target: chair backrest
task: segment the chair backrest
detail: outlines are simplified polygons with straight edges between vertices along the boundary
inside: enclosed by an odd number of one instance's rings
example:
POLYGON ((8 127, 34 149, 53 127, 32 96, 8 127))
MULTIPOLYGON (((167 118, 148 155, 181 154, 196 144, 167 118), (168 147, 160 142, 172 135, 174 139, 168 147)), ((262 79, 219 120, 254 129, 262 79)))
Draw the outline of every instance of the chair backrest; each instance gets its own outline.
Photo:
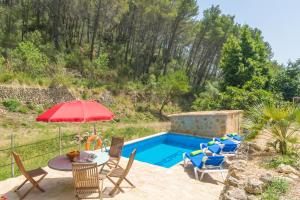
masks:
POLYGON ((126 177, 128 174, 131 168, 134 161, 134 160, 136 153, 136 149, 134 149, 131 154, 128 161, 127 165, 124 171, 123 177, 126 177))
POLYGON ((21 174, 25 176, 32 184, 37 185, 37 183, 27 172, 21 160, 19 155, 15 152, 12 152, 12 154, 21 174))
POLYGON ((225 144, 223 148, 222 149, 223 152, 235 152, 237 150, 238 146, 238 144, 234 143, 232 144, 225 144))
POLYGON ((124 147, 124 138, 120 137, 112 137, 111 145, 109 151, 109 156, 114 157, 120 158, 119 157, 121 156, 123 145, 124 147))
POLYGON ((72 163, 72 170, 74 183, 74 187, 77 189, 83 188, 85 189, 89 188, 90 189, 95 189, 99 188, 99 177, 98 168, 96 163, 72 163))
POLYGON ((209 149, 212 153, 219 154, 222 150, 221 146, 218 144, 212 144, 214 145, 208 146, 208 151, 209 149))

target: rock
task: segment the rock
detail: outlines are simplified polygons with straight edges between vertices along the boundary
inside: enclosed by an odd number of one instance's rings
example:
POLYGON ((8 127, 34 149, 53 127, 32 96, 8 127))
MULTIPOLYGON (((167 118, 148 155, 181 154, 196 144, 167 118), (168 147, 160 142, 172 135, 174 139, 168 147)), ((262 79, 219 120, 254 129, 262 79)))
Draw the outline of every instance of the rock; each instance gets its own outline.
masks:
POLYGON ((262 148, 258 145, 257 144, 252 142, 248 142, 248 144, 251 150, 260 151, 262 151, 262 148))
POLYGON ((269 173, 268 173, 261 175, 261 177, 259 179, 259 180, 268 185, 269 184, 271 184, 273 180, 273 176, 269 173))
POLYGON ((249 195, 247 198, 247 200, 260 200, 262 199, 258 196, 254 195, 249 195))
POLYGON ((245 171, 246 167, 246 161, 244 160, 236 160, 235 162, 234 160, 229 168, 229 171, 233 170, 242 171, 240 172, 245 171))
POLYGON ((289 174, 294 174, 300 177, 300 172, 296 170, 296 169, 289 165, 281 164, 277 167, 276 171, 280 173, 289 174))
POLYGON ((107 105, 111 105, 115 104, 115 101, 112 95, 109 91, 106 90, 102 92, 99 96, 99 101, 104 104, 107 105))
POLYGON ((225 181, 225 185, 236 187, 240 186, 239 185, 239 180, 236 178, 232 176, 229 176, 225 181))
POLYGON ((295 182, 292 178, 288 177, 280 176, 277 178, 284 180, 289 183, 294 183, 295 182))
POLYGON ((249 178, 244 189, 249 193, 252 194, 261 194, 264 190, 266 186, 263 182, 255 178, 249 178))
POLYGON ((247 200, 247 196, 244 190, 238 188, 230 187, 224 194, 222 200, 247 200))
POLYGON ((270 152, 271 151, 270 147, 267 147, 263 150, 266 152, 270 152))
POLYGON ((228 173, 228 177, 232 176, 233 177, 239 180, 241 179, 245 179, 246 178, 244 174, 240 171, 236 170, 230 170, 228 173))
POLYGON ((288 176, 287 177, 292 179, 297 180, 299 177, 296 175, 292 173, 293 174, 288 174, 288 176))
POLYGON ((6 111, 4 109, 0 108, 0 115, 5 114, 6 114, 6 111))

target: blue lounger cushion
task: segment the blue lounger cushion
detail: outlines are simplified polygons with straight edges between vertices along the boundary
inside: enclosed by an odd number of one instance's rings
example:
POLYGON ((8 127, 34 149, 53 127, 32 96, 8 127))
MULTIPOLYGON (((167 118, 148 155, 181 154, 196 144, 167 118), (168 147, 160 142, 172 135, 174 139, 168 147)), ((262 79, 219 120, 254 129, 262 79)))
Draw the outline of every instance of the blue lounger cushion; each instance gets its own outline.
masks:
POLYGON ((230 140, 227 140, 223 141, 219 138, 216 138, 214 139, 222 144, 224 144, 224 146, 222 150, 222 151, 226 153, 227 152, 233 152, 237 150, 238 146, 238 144, 237 143, 230 140))
POLYGON ((238 144, 225 144, 222 150, 222 152, 226 152, 224 153, 229 152, 235 152, 237 150, 238 146, 238 144))
POLYGON ((216 144, 213 145, 209 146, 208 145, 208 150, 211 151, 211 152, 216 154, 220 154, 222 149, 221 149, 220 145, 216 144))
POLYGON ((190 156, 190 153, 187 153, 185 154, 187 158, 191 161, 194 166, 200 169, 201 167, 202 169, 203 164, 202 159, 203 161, 203 157, 206 155, 203 153, 199 154, 195 156, 190 156))
POLYGON ((227 134, 226 136, 231 138, 237 141, 242 141, 244 137, 239 135, 237 135, 227 134))
POLYGON ((243 140, 243 137, 238 135, 236 135, 232 137, 234 140, 241 141, 243 140))
MULTIPOLYGON (((206 154, 199 154, 196 156, 190 156, 190 154, 188 153, 186 153, 186 157, 192 162, 193 166, 194 166, 200 169, 203 167, 203 159, 205 155, 206 154)), ((220 166, 224 161, 225 156, 219 155, 217 156, 207 156, 208 159, 206 160, 205 165, 220 166)))
POLYGON ((208 158, 206 162, 205 163, 206 165, 219 166, 224 162, 224 159, 225 157, 221 155, 217 155, 219 156, 208 156, 208 158))
POLYGON ((222 140, 219 138, 215 138, 216 141, 226 145, 229 144, 237 144, 235 142, 228 139, 229 140, 222 140))
POLYGON ((211 152, 216 154, 220 154, 221 150, 222 150, 219 144, 208 145, 207 143, 201 143, 200 146, 202 149, 206 148, 211 152))

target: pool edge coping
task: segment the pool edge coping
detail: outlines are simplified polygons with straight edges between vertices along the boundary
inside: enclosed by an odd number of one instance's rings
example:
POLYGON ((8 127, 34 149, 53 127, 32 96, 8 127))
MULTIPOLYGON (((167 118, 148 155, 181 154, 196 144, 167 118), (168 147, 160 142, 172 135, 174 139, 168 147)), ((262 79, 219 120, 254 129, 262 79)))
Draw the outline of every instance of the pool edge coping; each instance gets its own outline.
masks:
POLYGON ((183 135, 192 137, 196 137, 201 138, 210 139, 212 140, 213 138, 202 136, 193 135, 185 133, 181 133, 175 132, 167 131, 165 132, 161 132, 150 135, 135 139, 131 140, 128 141, 124 143, 124 146, 130 144, 137 142, 139 142, 143 140, 149 139, 153 137, 159 136, 167 134, 172 134, 183 135))
POLYGON ((146 139, 150 139, 150 138, 163 135, 170 133, 171 132, 160 132, 158 133, 157 133, 143 137, 131 140, 128 141, 124 143, 124 146, 130 144, 141 141, 146 139))

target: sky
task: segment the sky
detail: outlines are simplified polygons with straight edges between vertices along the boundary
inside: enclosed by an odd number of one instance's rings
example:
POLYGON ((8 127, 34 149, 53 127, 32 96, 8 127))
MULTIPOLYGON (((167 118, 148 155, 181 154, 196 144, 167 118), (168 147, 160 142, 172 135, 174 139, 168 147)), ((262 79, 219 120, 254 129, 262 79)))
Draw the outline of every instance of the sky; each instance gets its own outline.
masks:
POLYGON ((260 29, 265 40, 271 45, 274 55, 273 59, 278 61, 281 64, 287 64, 288 61, 294 61, 300 57, 300 0, 198 0, 198 4, 201 17, 204 10, 214 5, 220 5, 223 14, 235 15, 235 21, 240 24, 247 24, 251 26, 260 29))

